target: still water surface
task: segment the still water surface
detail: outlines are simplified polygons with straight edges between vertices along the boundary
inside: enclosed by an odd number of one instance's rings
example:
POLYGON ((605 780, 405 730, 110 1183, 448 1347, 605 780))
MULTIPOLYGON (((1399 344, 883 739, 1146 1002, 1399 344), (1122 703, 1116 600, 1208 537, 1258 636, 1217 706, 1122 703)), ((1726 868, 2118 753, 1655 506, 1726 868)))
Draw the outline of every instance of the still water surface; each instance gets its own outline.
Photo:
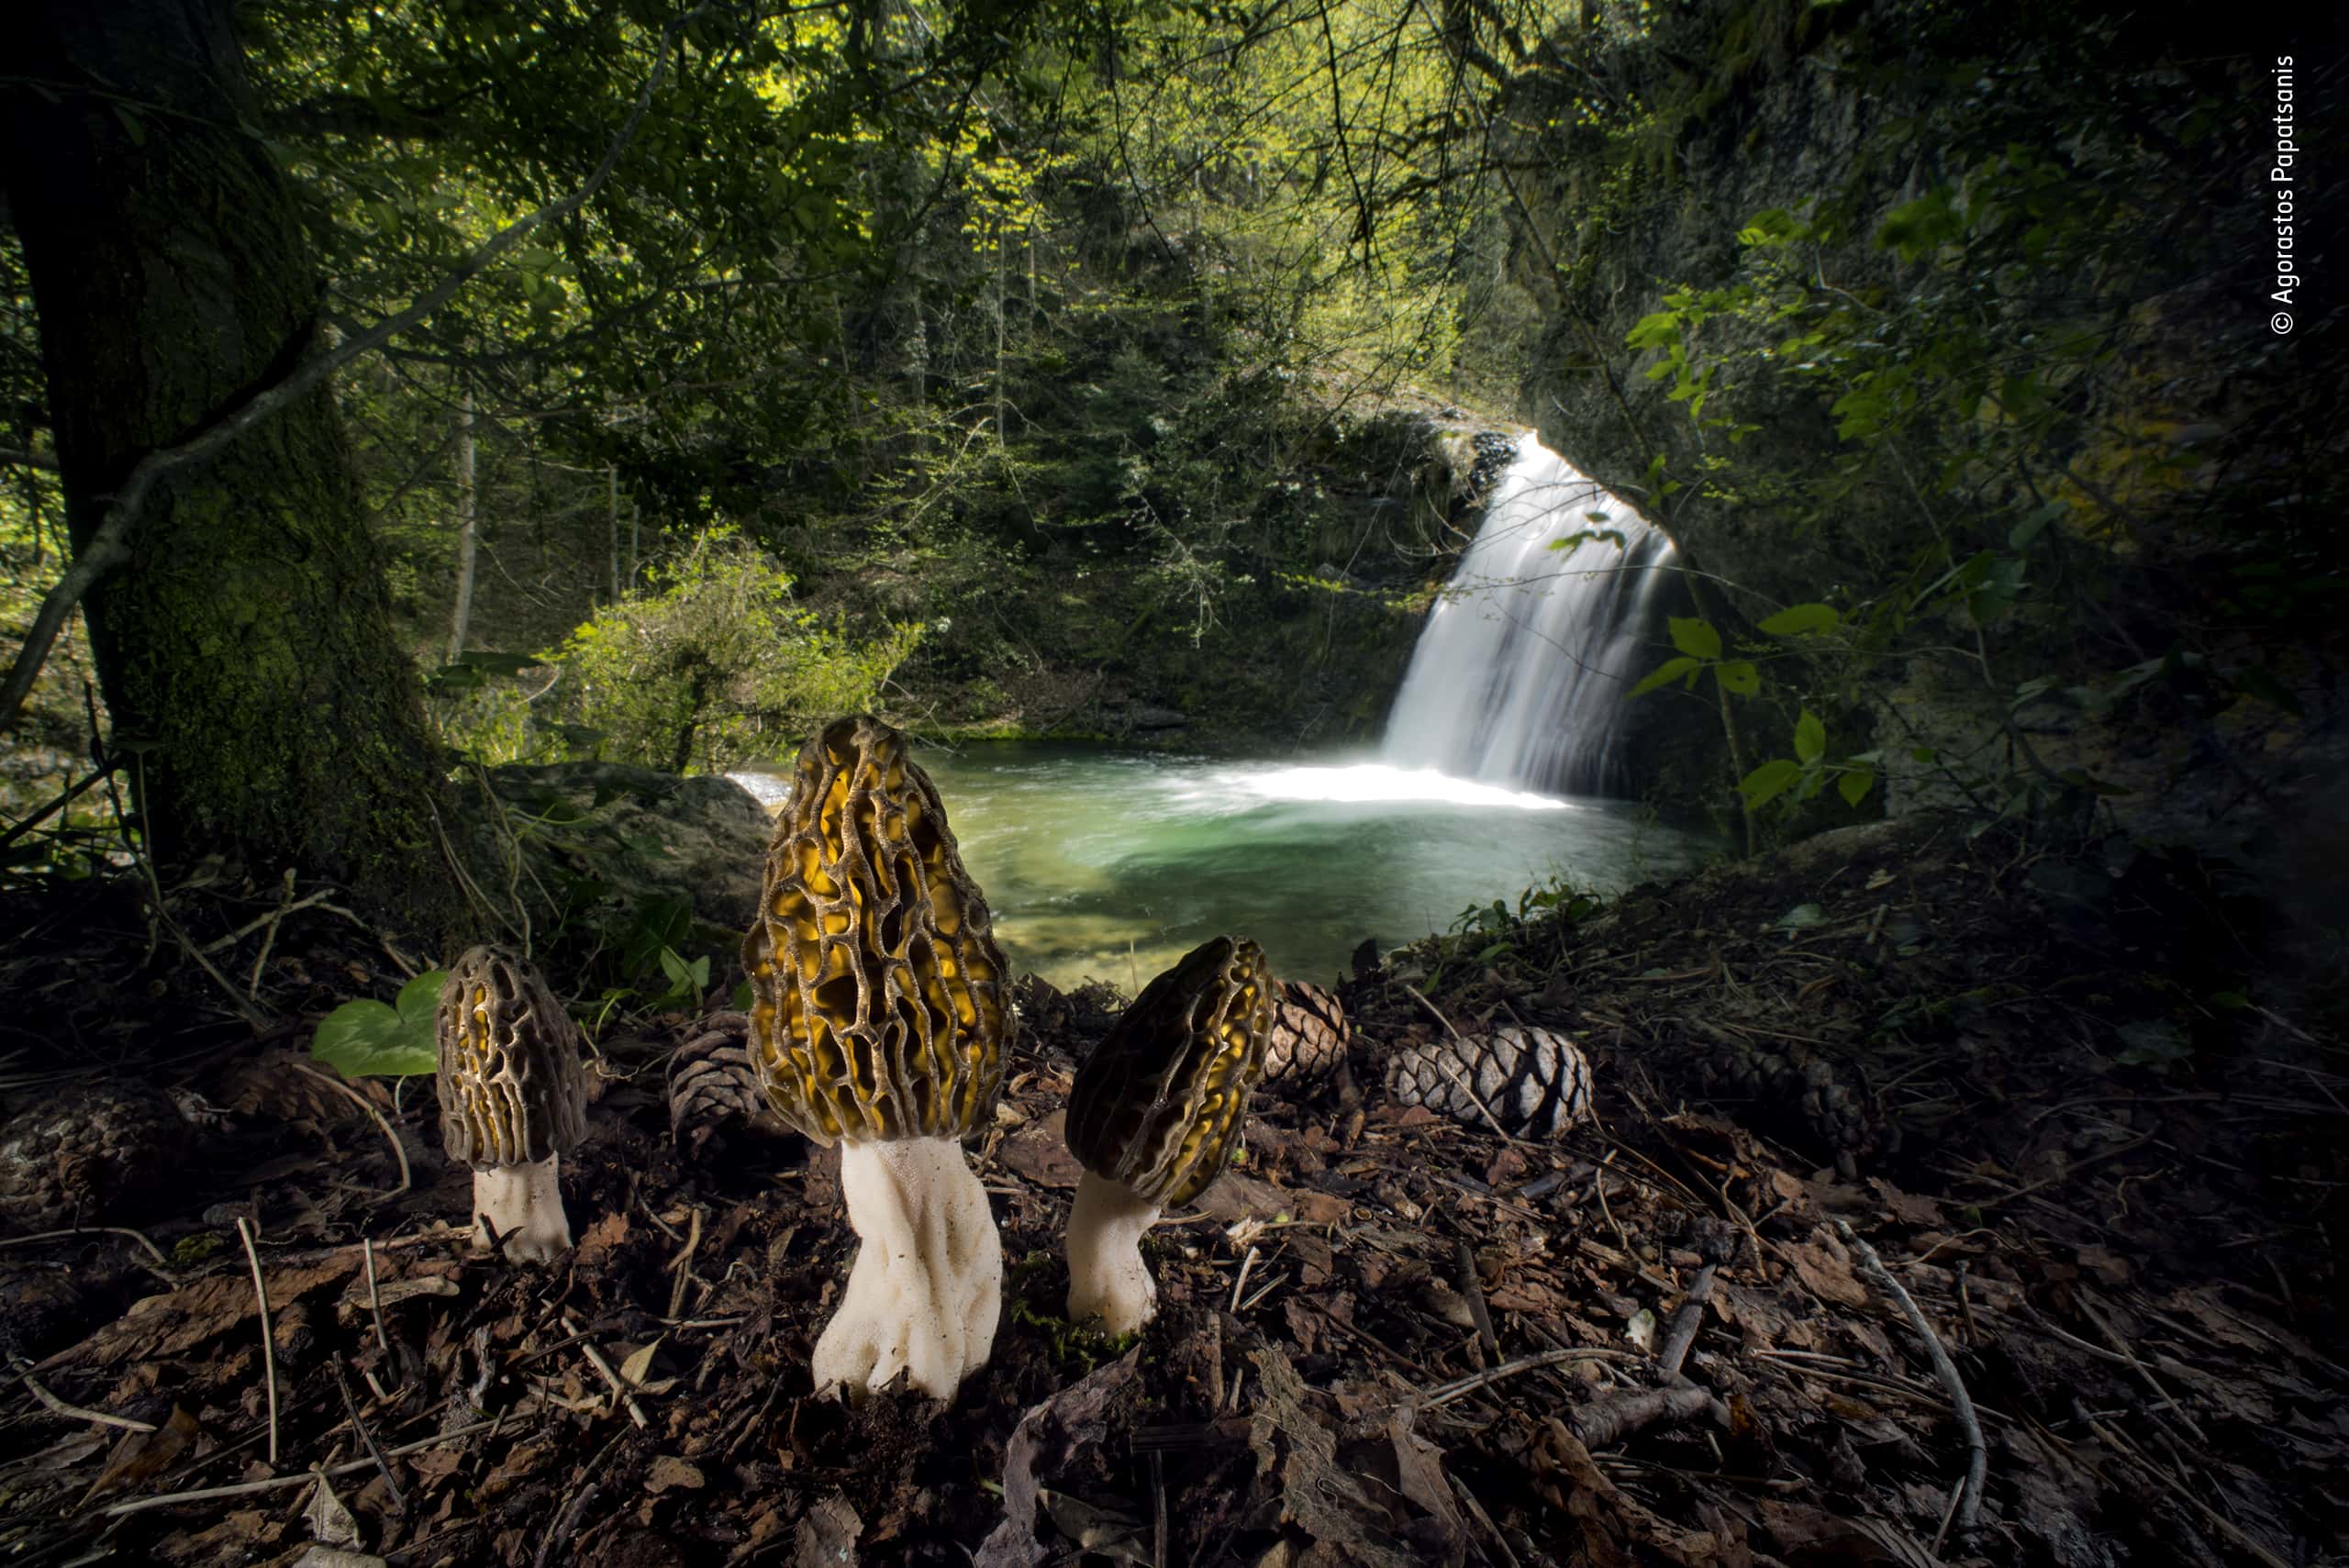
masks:
MULTIPOLYGON (((1099 976, 1130 992, 1199 942, 1221 933, 1254 936, 1282 976, 1326 981, 1344 972, 1351 951, 1367 936, 1386 947, 1450 927, 1464 910, 1559 876, 1577 887, 1610 892, 1695 864, 1712 849, 1709 841, 1644 820, 1638 807, 1616 800, 1547 798, 1378 763, 1256 763, 1022 742, 916 753, 940 790, 968 868, 988 896, 997 934, 1015 969, 1036 971, 1062 987, 1099 976)), ((787 766, 733 774, 772 806, 788 788, 787 766)))

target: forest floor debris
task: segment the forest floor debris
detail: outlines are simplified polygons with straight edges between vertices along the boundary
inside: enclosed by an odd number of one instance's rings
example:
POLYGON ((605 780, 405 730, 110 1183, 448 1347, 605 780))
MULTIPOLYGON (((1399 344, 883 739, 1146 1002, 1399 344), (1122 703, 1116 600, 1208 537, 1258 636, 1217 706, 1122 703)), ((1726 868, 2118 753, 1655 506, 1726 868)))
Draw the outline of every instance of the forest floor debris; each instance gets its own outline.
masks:
MULTIPOLYGON (((94 884, 78 908, 6 906, 6 1110, 99 1085, 174 1106, 185 1131, 151 1149, 98 1144, 14 1193, 0 1261, 0 1549, 14 1562, 549 1563, 855 1562, 1624 1565, 2326 1563, 2349 1551, 2349 1392, 2332 1233, 2349 1172, 2349 1062, 2309 1018, 2208 999, 2232 962, 2192 920, 2179 862, 2099 874, 1992 834, 1876 828, 1619 900, 1577 920, 1507 921, 1403 951, 1344 986, 1356 1056, 1338 1079, 1261 1093, 1244 1162, 1149 1242, 1163 1310, 1133 1344, 1064 1322, 1059 1236, 1077 1173, 1058 1131, 1073 1066, 1107 1020, 1100 997, 1037 992, 980 1169, 1004 1233, 1007 1296, 994 1359, 946 1408, 902 1393, 852 1409, 812 1395, 806 1362, 853 1252, 833 1155, 740 1122, 682 1141, 672 1132, 664 1067, 707 1023, 674 1015, 599 1042, 590 1136, 564 1173, 578 1246, 553 1269, 507 1267, 466 1250, 467 1173, 440 1157, 427 1094, 320 1082, 298 1048, 327 1006, 401 979, 366 932, 269 889, 176 912, 200 941, 284 905, 262 984, 233 998, 151 933, 132 895, 94 884), (1519 1023, 1571 1033, 1593 1057, 1598 1118, 1539 1142, 1387 1101, 1379 1063, 1444 1032, 1519 1023)), ((241 978, 257 960, 230 942, 217 966, 241 978)))

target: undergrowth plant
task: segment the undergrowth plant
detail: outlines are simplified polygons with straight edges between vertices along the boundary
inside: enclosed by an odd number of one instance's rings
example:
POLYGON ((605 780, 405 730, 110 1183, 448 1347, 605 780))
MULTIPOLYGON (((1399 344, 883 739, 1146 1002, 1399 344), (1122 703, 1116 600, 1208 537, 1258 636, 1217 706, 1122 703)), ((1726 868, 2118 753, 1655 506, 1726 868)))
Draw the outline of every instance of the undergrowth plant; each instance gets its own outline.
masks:
POLYGON ((568 682, 562 712, 598 737, 599 755, 681 772, 776 751, 825 716, 874 708, 888 678, 921 639, 919 623, 892 623, 870 638, 827 621, 792 599, 790 573, 729 528, 707 530, 689 551, 651 570, 648 587, 596 612, 555 654, 568 682))
POLYGON ((1798 538, 1834 529, 1844 583, 1755 621, 1752 638, 1714 614, 1672 620, 1673 651, 1634 690, 1705 689, 1720 714, 1748 825, 1765 806, 1796 810, 1831 786, 1854 808, 1866 803, 1890 767, 1963 797, 1987 815, 2084 820, 2098 798, 2128 792, 2085 767, 2047 762, 2032 739, 2033 723, 2057 710, 2109 720, 2159 691, 2208 714, 2242 699, 2299 716, 2288 683, 2240 643, 2221 658, 2230 630, 2267 629, 2309 610, 2306 599, 2255 595, 2290 540, 2249 507, 2223 525, 2205 509, 2191 531, 2165 527, 2163 507, 2200 503, 2188 472, 2206 461, 2147 420, 2128 395, 2132 363, 2165 350, 2136 305, 2160 261, 2146 254, 2143 230, 2183 193, 2108 177, 2139 152, 2092 141, 2119 132, 2101 125, 2065 150, 2015 141, 1954 163, 1920 195, 1873 217, 1862 176, 1798 213, 1773 207, 1742 225, 1735 276, 1718 288, 1672 287, 1625 338, 1696 430, 1694 461, 1655 456, 1648 479, 1664 503, 1765 509, 1798 538), (1742 392, 1760 392, 1823 412, 1837 441, 1823 466, 1776 471, 1740 411, 1742 392), (2181 577, 2213 556, 2250 585, 2204 626, 2163 626, 2130 601, 2165 571, 2181 577), (1739 710, 1760 699, 1793 718, 1781 741, 1758 759, 1744 755, 1739 710), (1904 719, 1902 700, 1922 680, 1964 704, 1965 718, 1932 730, 1904 719), (1854 278, 1831 278, 1827 257, 1869 257, 1854 278))

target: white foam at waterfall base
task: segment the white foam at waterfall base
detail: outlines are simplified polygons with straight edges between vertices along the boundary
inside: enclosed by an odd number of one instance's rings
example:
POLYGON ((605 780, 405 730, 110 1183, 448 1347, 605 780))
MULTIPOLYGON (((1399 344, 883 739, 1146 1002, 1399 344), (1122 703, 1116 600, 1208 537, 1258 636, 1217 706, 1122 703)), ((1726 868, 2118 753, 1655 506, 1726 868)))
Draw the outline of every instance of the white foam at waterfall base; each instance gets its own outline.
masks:
POLYGON ((1495 485, 1483 523, 1423 629, 1388 722, 1382 754, 1389 763, 1503 785, 1581 794, 1622 786, 1616 747, 1626 694, 1654 660, 1645 644, 1672 545, 1631 509, 1528 434, 1495 485))
POLYGON ((1243 776, 1237 781, 1241 790, 1267 799, 1353 803, 1431 803, 1464 806, 1544 810, 1571 809, 1569 802, 1445 775, 1431 769, 1406 769, 1378 762, 1348 766, 1289 767, 1243 776))

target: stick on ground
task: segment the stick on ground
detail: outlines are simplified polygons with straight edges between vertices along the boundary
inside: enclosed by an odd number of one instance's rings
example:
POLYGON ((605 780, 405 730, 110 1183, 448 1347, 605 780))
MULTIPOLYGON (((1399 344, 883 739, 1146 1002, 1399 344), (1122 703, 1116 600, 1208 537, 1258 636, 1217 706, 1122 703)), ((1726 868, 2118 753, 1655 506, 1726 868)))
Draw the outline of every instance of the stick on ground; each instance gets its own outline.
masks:
POLYGON ((1968 1468, 1964 1483, 1964 1496, 1957 1513, 1957 1526, 1962 1534, 1970 1534, 1978 1528, 1979 1509, 1987 1474, 1987 1445, 1969 1395, 1953 1361, 1912 1297, 1882 1262, 1871 1245, 1854 1233, 1847 1222, 1838 1219, 1834 1226, 1839 1236, 1858 1256, 1867 1270, 1896 1301, 1924 1344, 1932 1365, 1947 1394, 1968 1445, 1968 1468))
POLYGON ((236 1218, 236 1226, 249 1260, 257 1300, 262 1338, 268 1411, 267 1460, 273 1468, 279 1460, 279 1406, 273 1351, 273 1336, 266 1288, 250 1223, 241 1214, 236 1218))

